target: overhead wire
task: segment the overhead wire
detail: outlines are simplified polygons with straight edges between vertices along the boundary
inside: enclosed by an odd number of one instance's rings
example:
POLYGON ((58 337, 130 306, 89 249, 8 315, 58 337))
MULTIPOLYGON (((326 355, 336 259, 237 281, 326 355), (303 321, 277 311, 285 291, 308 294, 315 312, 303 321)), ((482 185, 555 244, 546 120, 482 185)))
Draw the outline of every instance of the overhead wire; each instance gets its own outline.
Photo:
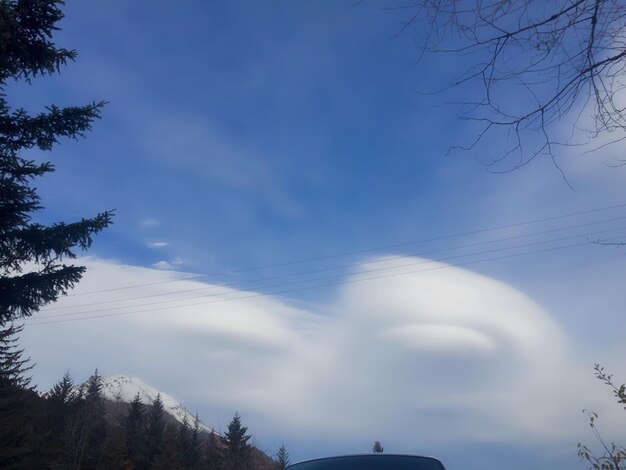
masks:
POLYGON ((420 244, 485 233, 558 220, 601 212, 626 207, 626 203, 591 209, 552 216, 497 226, 445 235, 386 245, 325 255, 311 257, 270 264, 256 266, 234 270, 229 270, 206 275, 197 275, 187 278, 176 279, 152 283, 130 285, 113 288, 68 294, 66 297, 89 295, 120 290, 125 290, 159 284, 165 284, 206 277, 214 277, 226 275, 240 274, 253 271, 323 260, 373 252, 388 249, 420 244))
POLYGON ((199 279, 205 277, 204 275, 194 275, 192 276, 168 280, 133 285, 123 286, 112 288, 95 290, 69 294, 65 297, 71 297, 87 295, 123 290, 131 289, 141 287, 151 286, 185 281, 199 279))
MULTIPOLYGON (((150 298, 176 295, 186 293, 204 291, 209 292, 225 288, 242 287, 253 290, 264 287, 254 284, 261 282, 289 278, 353 267, 359 265, 362 261, 352 262, 300 272, 281 274, 257 279, 237 281, 226 284, 216 284, 188 289, 176 290, 163 293, 149 294, 131 297, 78 304, 74 305, 52 307, 46 308, 46 312, 57 310, 62 310, 80 308, 150 298)), ((410 257, 415 257, 485 245, 509 241, 552 233, 597 225, 626 219, 626 215, 612 218, 561 227, 535 232, 494 239, 486 240, 457 246, 434 249, 400 255, 382 257, 367 263, 369 264, 383 262, 410 257)), ((190 281, 197 278, 184 278, 190 281)), ((181 299, 174 299, 170 301, 176 301, 181 299)))
MULTIPOLYGON (((346 280, 318 285, 307 285, 285 290, 284 286, 322 281, 326 281, 344 276, 342 275, 335 275, 299 281, 272 286, 266 286, 264 289, 278 287, 278 291, 258 292, 243 296, 237 296, 190 304, 175 305, 154 308, 155 305, 162 305, 166 303, 179 302, 201 298, 214 297, 220 294, 207 295, 149 303, 67 313, 46 315, 45 318, 38 318, 33 320, 41 320, 50 318, 67 317, 125 309, 135 309, 141 307, 152 307, 149 309, 77 318, 71 318, 64 321, 76 320, 86 318, 99 318, 107 316, 117 316, 121 314, 139 313, 143 312, 200 305, 238 300, 244 298, 272 295, 278 293, 317 288, 332 285, 346 284, 346 280)), ((488 254, 574 239, 586 236, 614 232, 618 230, 626 230, 626 226, 610 229, 547 240, 543 240, 514 246, 505 247, 458 255, 450 257, 431 260, 422 260, 415 262, 379 268, 362 270, 354 276, 361 276, 365 274, 425 264, 442 263, 455 259, 488 254)), ((459 263, 448 263, 442 266, 437 266, 436 269, 459 266, 512 257, 560 249, 588 244, 588 241, 580 243, 537 250, 459 263)), ((349 282, 355 282, 401 275, 417 272, 427 271, 435 268, 422 270, 388 274, 366 278, 350 279, 349 282)), ((43 324, 48 322, 37 321, 28 324, 43 324)), ((240 294, 236 291, 229 294, 240 294)))
POLYGON ((626 203, 609 206, 542 218, 534 219, 527 221, 508 224, 481 229, 440 236, 429 238, 419 239, 414 241, 404 242, 350 251, 334 254, 311 257, 271 264, 252 267, 231 271, 226 271, 217 274, 233 274, 284 266, 339 257, 366 253, 375 251, 436 241, 465 236, 475 235, 492 231, 514 228, 522 226, 558 220, 566 218, 594 213, 620 208, 626 207, 626 203))
MULTIPOLYGON (((375 276, 367 278, 350 279, 346 279, 342 281, 322 284, 311 286, 304 286, 293 288, 261 293, 253 293, 231 298, 200 302, 176 306, 177 309, 210 304, 230 302, 252 298, 318 288, 323 287, 349 284, 424 272, 451 268, 498 260, 509 259, 517 257, 583 246, 589 246, 589 241, 579 243, 547 248, 525 252, 499 256, 453 264, 446 264, 424 269, 375 276)), ((87 316, 86 317, 52 320, 30 322, 27 320, 29 326, 91 320, 114 317, 165 310, 174 308, 170 306, 131 311, 87 316)), ((626 238, 626 236, 621 236, 616 239, 621 239, 626 238)), ((85 314, 81 312, 79 314, 85 314)))

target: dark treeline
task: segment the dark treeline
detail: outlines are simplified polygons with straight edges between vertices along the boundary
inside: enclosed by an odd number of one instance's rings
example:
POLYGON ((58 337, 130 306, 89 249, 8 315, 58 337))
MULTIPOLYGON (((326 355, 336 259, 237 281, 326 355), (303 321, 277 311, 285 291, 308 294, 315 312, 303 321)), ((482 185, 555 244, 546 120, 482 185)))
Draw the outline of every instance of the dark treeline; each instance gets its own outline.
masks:
MULTIPOLYGON (((109 401, 102 395, 102 380, 96 371, 83 386, 75 387, 72 379, 68 373, 47 393, 39 395, 20 374, 25 368, 24 361, 10 374, 4 366, 0 378, 0 469, 110 469, 265 470, 284 468, 284 461, 280 459, 276 462, 248 443, 250 437, 238 414, 234 416, 223 436, 202 429, 197 416, 194 422, 184 420, 182 424, 166 413, 160 395, 151 403, 142 403, 138 394, 130 404, 109 401)), ((13 358, 20 362, 19 351, 13 351, 13 358)), ((7 363, 5 353, 3 365, 7 363)))

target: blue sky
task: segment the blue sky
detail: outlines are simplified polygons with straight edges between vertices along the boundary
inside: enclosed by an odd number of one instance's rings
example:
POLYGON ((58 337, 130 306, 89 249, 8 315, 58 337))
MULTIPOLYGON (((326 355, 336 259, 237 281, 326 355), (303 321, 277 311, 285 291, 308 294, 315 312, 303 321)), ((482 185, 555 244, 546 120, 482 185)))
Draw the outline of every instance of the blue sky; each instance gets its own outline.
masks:
MULTIPOLYGON (((499 154, 498 141, 488 142, 477 151, 445 154, 449 146, 470 141, 474 130, 456 117, 459 109, 444 103, 475 95, 474 84, 442 94, 424 95, 461 73, 472 57, 433 56, 419 62, 411 32, 394 37, 401 27, 402 12, 385 12, 377 2, 328 1, 314 2, 131 2, 111 1, 68 1, 57 43, 78 50, 80 56, 57 76, 10 87, 8 101, 34 111, 49 103, 68 105, 107 100, 102 118, 84 140, 62 143, 51 156, 58 171, 37 183, 47 209, 40 214, 41 221, 70 220, 115 208, 115 224, 98 237, 86 261, 92 269, 77 292, 120 287, 200 275, 187 289, 222 284, 237 295, 264 293, 256 279, 282 275, 274 290, 305 270, 338 275, 323 287, 273 293, 239 302, 179 309, 174 302, 158 312, 37 326, 25 330, 24 343, 38 365, 34 380, 46 388, 69 368, 79 380, 97 365, 104 374, 133 374, 196 408, 208 424, 223 426, 238 408, 262 447, 274 451, 284 440, 295 459, 369 449, 375 438, 394 451, 437 454, 453 468, 500 468, 504 458, 522 468, 573 468, 578 440, 593 441, 579 409, 594 406, 614 413, 609 392, 593 379, 591 365, 600 360, 619 377, 626 377, 623 362, 624 250, 585 244, 585 237, 624 236, 623 208, 419 244, 415 241, 622 204, 624 169, 608 167, 621 148, 585 155, 569 150, 558 160, 574 189, 565 184, 552 162, 542 158, 518 171, 495 175, 482 164, 499 154), (539 240, 579 236, 517 251, 584 243, 578 247, 430 271, 421 278, 396 264, 421 262, 413 254, 482 242, 485 246, 429 256, 433 259, 506 246, 490 240, 563 228, 539 240), (266 380, 280 366, 285 372, 275 396, 284 398, 320 388, 314 399, 270 411, 266 380), (341 284, 388 256, 400 257, 381 265, 395 276, 363 283, 341 284), (399 369, 382 374, 390 386, 377 389, 366 362, 399 369), (368 411, 376 402, 389 407, 389 422, 368 411), (346 410, 340 434, 328 431, 341 410, 346 410), (556 415, 533 422, 533 409, 555 410, 556 415), (467 404, 455 392, 453 376, 467 389, 467 404), (246 270, 314 257, 317 261, 246 270), (214 324, 205 317, 220 314, 222 308, 231 314, 214 324), (186 363, 191 355, 203 370, 172 365, 186 363), (466 432, 477 427, 494 429, 492 433, 466 432), (439 395, 449 400, 426 406, 439 395), (428 429, 415 430, 419 422, 428 422, 428 429), (242 373, 223 370, 238 365, 242 373), (614 232, 590 235, 613 227, 614 232)), ((68 297, 62 304, 71 312, 95 310, 94 303, 119 299, 107 313, 121 313, 130 296, 173 295, 186 284, 171 284, 102 293, 87 302, 68 297)), ((607 433, 617 430, 618 417, 607 416, 607 433)))

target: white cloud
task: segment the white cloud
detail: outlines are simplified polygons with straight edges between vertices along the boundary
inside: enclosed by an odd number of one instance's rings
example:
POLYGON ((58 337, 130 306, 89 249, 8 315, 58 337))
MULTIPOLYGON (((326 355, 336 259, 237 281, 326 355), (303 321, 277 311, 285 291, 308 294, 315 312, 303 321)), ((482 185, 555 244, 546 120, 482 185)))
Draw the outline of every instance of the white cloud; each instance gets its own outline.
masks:
POLYGON ((493 351, 497 349, 496 345, 493 339, 477 331, 464 327, 452 325, 426 324, 421 325, 410 325, 405 327, 391 328, 385 331, 391 340, 400 343, 405 343, 409 348, 427 350, 455 351, 462 352, 469 350, 476 350, 493 351))
POLYGON ((156 249, 165 247, 169 246, 169 242, 157 241, 155 242, 149 242, 148 245, 149 248, 153 248, 156 249))
POLYGON ((152 218, 148 218, 141 221, 141 226, 147 228, 152 228, 158 226, 159 224, 158 220, 152 218))
POLYGON ((153 268, 160 270, 174 270, 175 268, 172 264, 164 260, 160 260, 152 265, 153 268))
POLYGON ((289 217, 300 217, 303 210, 299 203, 290 196, 287 185, 278 167, 271 167, 271 158, 261 158, 256 147, 248 144, 240 138, 234 138, 216 122, 204 115, 190 114, 185 113, 174 116, 162 116, 152 113, 151 119, 141 121, 142 125, 136 133, 147 153, 165 163, 194 173, 194 177, 199 177, 222 186, 237 189, 238 193, 250 190, 255 196, 255 201, 265 203, 282 215, 289 217))
MULTIPOLYGON (((103 374, 122 373, 138 377, 198 410, 206 423, 218 426, 237 409, 248 416, 247 424, 262 438, 280 433, 294 439, 372 440, 372 435, 393 443, 396 449, 447 443, 451 445, 478 441, 519 442, 578 439, 585 422, 578 410, 595 406, 598 411, 607 400, 600 385, 594 384, 586 364, 578 363, 561 331, 548 314, 525 295, 501 282, 455 267, 419 273, 402 273, 397 267, 408 262, 405 258, 383 263, 398 276, 345 284, 323 314, 293 307, 276 298, 180 278, 181 274, 87 259, 88 272, 76 293, 93 293, 66 297, 31 320, 23 333, 24 346, 37 364, 34 380, 47 388, 69 368, 78 379, 83 379, 97 366, 103 374), (61 323, 41 322, 107 316, 111 317, 61 323), (140 286, 125 290, 108 290, 126 286, 140 286)), ((161 262, 159 268, 172 267, 171 263, 161 262)))
POLYGON ((180 269, 187 262, 182 258, 176 257, 170 261, 162 260, 152 264, 152 268, 160 270, 171 270, 180 269))

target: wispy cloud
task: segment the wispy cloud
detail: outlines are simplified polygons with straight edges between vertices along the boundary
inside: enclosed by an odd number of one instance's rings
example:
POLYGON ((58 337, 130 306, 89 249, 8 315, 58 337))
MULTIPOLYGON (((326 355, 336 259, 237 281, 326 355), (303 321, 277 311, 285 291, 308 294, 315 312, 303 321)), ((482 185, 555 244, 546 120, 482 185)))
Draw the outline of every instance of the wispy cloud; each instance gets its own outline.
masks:
POLYGON ((153 268, 160 270, 174 270, 175 268, 171 263, 164 260, 160 260, 152 265, 153 268))
POLYGON ((161 248, 169 246, 170 244, 169 242, 157 241, 153 242, 149 242, 148 244, 148 247, 158 249, 156 248, 161 248))
POLYGON ((152 228, 158 226, 159 224, 158 220, 157 220, 153 218, 148 218, 143 220, 142 220, 140 224, 143 227, 148 228, 152 228))

